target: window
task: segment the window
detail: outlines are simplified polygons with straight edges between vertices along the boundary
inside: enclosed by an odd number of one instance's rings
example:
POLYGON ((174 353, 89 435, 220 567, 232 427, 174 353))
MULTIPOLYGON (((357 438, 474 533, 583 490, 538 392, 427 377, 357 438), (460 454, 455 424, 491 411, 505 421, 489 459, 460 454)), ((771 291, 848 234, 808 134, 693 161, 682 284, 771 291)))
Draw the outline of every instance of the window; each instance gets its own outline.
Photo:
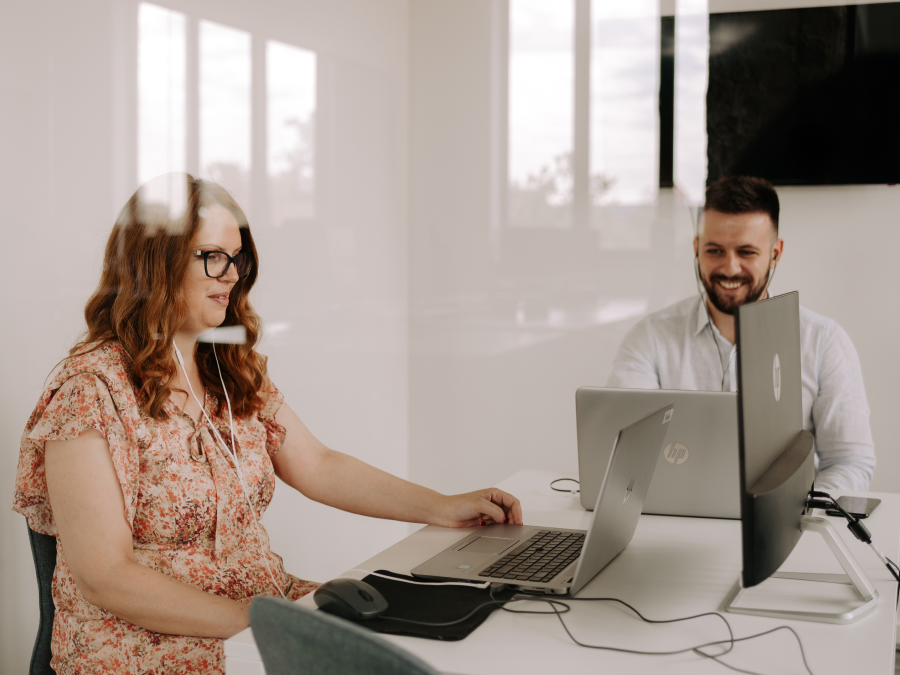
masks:
POLYGON ((509 0, 507 227, 516 228, 597 230, 600 250, 649 250, 660 186, 676 185, 690 205, 702 203, 706 174, 705 98, 707 77, 708 33, 708 0, 677 0, 677 19, 661 17, 658 0, 509 0), (673 69, 673 42, 680 56, 673 69))
POLYGON ((183 14, 147 4, 141 4, 139 8, 138 71, 138 179, 141 184, 158 175, 172 171, 184 171, 186 167, 186 87, 185 18, 183 14))
POLYGON ((674 112, 674 180, 688 205, 697 206, 704 204, 707 173, 707 139, 706 100, 709 74, 709 17, 707 0, 678 0, 674 39, 677 56, 675 61, 674 112))
POLYGON ((593 0, 590 7, 591 29, 590 60, 590 138, 589 173, 590 226, 598 231, 600 248, 610 250, 634 250, 649 249, 653 206, 656 201, 659 182, 659 112, 660 20, 657 0, 631 0, 627 3, 593 0))
POLYGON ((574 113, 574 3, 555 0, 511 0, 509 38, 509 169, 507 214, 510 227, 566 229, 572 225, 574 113))
POLYGON ((244 208, 252 207, 254 215, 278 226, 312 219, 315 215, 315 162, 316 56, 313 52, 210 21, 200 20, 147 3, 140 3, 138 15, 138 177, 141 185, 163 173, 187 171, 224 185, 244 208), (265 82, 254 87, 254 58, 265 82))
POLYGON ((199 58, 199 177, 222 184, 245 209, 250 204, 251 132, 251 36, 246 32, 203 20, 199 24, 198 54, 199 58))

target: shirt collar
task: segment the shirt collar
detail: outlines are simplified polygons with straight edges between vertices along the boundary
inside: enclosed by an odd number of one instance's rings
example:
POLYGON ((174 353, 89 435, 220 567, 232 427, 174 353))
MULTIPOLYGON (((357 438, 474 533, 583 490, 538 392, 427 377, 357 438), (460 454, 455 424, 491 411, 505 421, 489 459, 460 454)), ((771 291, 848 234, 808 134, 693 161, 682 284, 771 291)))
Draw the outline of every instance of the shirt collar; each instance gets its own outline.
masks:
POLYGON ((696 337, 705 329, 710 326, 710 320, 704 304, 706 299, 702 296, 698 296, 698 301, 696 304, 696 327, 693 335, 696 337))
POLYGON ((704 329, 709 328, 714 339, 717 345, 728 346, 733 349, 735 345, 731 344, 720 332, 711 319, 705 306, 705 298, 701 297, 697 305, 697 318, 696 327, 694 333, 694 337, 698 336, 704 329))

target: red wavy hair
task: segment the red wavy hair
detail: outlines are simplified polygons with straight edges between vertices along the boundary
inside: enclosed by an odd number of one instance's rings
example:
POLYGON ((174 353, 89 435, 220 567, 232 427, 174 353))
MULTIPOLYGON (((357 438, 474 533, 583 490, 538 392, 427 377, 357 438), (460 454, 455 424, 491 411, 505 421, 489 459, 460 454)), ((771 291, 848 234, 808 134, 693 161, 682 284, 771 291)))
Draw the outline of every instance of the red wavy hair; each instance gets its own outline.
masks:
MULTIPOLYGON (((186 317, 186 305, 182 291, 182 283, 190 261, 193 241, 200 226, 201 208, 219 205, 232 212, 240 227, 242 250, 251 254, 252 265, 248 276, 239 280, 232 289, 223 326, 244 326, 246 337, 244 344, 216 344, 216 350, 234 414, 247 417, 264 404, 259 392, 267 380, 265 359, 254 350, 261 334, 261 321, 249 303, 248 295, 257 278, 258 256, 245 214, 228 192, 219 185, 195 178, 189 174, 165 174, 150 181, 135 192, 120 212, 106 246, 103 271, 97 288, 85 307, 86 332, 69 355, 92 351, 110 343, 118 343, 131 358, 130 374, 145 412, 155 419, 165 418, 163 407, 173 390, 176 368, 172 347, 174 335, 186 317)), ((196 358, 201 380, 223 406, 225 401, 211 345, 203 342, 197 344, 196 358)))

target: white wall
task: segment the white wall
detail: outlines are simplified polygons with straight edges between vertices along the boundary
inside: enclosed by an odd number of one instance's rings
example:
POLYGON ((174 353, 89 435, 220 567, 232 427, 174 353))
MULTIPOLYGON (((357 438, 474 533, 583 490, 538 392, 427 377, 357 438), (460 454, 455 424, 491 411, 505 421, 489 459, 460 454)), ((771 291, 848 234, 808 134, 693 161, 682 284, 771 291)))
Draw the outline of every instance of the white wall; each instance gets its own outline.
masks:
MULTIPOLYGON (((318 96, 320 121, 317 149, 317 218, 311 222, 278 228, 249 212, 262 263, 254 301, 265 322, 289 327, 266 338, 261 350, 270 356, 270 371, 292 406, 322 441, 403 477, 408 472, 406 137, 408 8, 405 0, 330 0, 239 2, 168 0, 159 5, 315 51, 319 60, 318 96)), ((91 0, 77 3, 41 0, 3 4, 0 14, 0 200, 3 204, 4 257, 0 347, 0 477, 0 674, 26 672, 37 625, 37 589, 23 518, 10 510, 20 434, 52 366, 64 356, 83 328, 83 305, 98 280, 103 248, 117 211, 135 188, 136 4, 135 0, 91 0)), ((306 578, 325 581, 408 533, 408 525, 362 518, 315 505, 281 484, 264 521, 289 571, 306 578)))
POLYGON ((900 397, 896 385, 900 376, 900 355, 895 347, 900 328, 892 252, 900 243, 900 186, 851 186, 834 188, 792 188, 779 190, 782 208, 781 231, 785 241, 784 258, 773 284, 777 293, 797 289, 804 305, 839 322, 853 340, 860 357, 871 415, 870 419, 876 451, 877 465, 871 488, 876 491, 900 492, 900 450, 896 442, 896 406, 900 397))

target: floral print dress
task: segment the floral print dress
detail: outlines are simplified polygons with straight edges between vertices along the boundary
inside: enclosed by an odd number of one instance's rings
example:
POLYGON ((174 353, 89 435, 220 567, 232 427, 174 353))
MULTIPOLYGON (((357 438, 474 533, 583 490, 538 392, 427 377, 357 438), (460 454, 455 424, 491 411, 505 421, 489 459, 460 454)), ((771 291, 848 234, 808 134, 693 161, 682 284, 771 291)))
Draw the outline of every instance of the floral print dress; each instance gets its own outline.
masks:
MULTIPOLYGON (((262 557, 264 551, 270 571, 288 599, 298 599, 318 586, 285 573, 281 558, 270 551, 267 533, 261 523, 257 531, 230 455, 217 442, 202 414, 198 424, 170 401, 166 402, 167 419, 154 421, 142 412, 128 374, 129 358, 120 346, 111 343, 92 352, 68 358, 43 393, 22 436, 13 509, 26 516, 31 528, 40 533, 57 536, 44 473, 44 443, 49 440, 71 440, 92 427, 105 436, 124 499, 124 517, 132 529, 134 552, 137 562, 202 590, 247 603, 256 595, 278 595, 262 557)), ((147 631, 87 602, 75 584, 62 547, 57 538, 57 562, 51 590, 56 609, 52 639, 52 666, 57 673, 95 675, 127 674, 224 673, 223 640, 171 635, 147 631)), ((270 456, 279 450, 286 431, 274 419, 284 399, 272 384, 262 394, 266 405, 250 417, 234 420, 235 446, 247 492, 258 522, 272 498, 275 484, 274 471, 270 456)), ((222 438, 231 446, 228 417, 214 414, 219 402, 207 392, 203 406, 222 438)))

